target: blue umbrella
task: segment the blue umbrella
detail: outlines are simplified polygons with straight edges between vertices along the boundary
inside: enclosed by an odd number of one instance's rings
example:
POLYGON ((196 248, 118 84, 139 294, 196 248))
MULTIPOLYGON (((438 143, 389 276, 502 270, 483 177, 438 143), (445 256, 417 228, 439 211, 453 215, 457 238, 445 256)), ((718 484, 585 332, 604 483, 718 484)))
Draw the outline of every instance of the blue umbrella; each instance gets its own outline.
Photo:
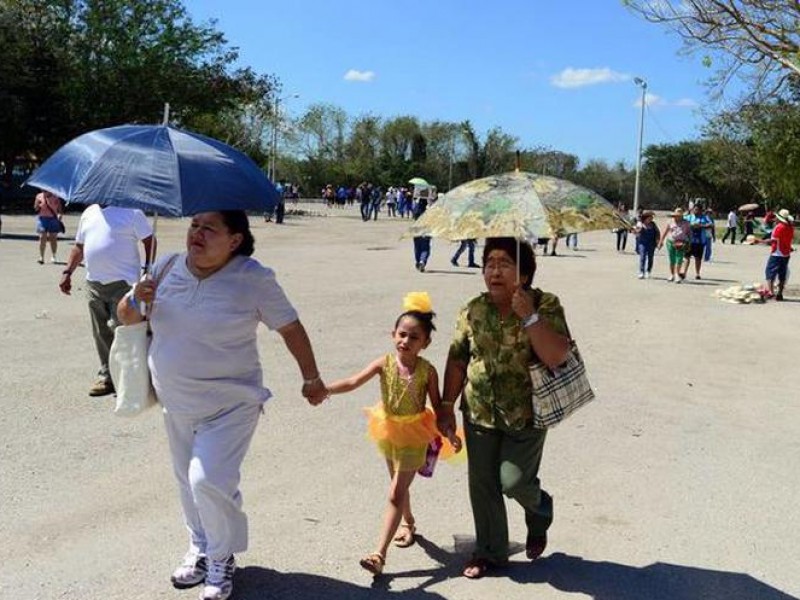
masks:
POLYGON ((123 125, 86 133, 65 144, 41 165, 25 183, 49 191, 71 203, 96 203, 151 211, 164 216, 185 216, 207 211, 234 210, 272 211, 279 199, 276 189, 255 163, 243 153, 215 139, 164 125, 123 125))

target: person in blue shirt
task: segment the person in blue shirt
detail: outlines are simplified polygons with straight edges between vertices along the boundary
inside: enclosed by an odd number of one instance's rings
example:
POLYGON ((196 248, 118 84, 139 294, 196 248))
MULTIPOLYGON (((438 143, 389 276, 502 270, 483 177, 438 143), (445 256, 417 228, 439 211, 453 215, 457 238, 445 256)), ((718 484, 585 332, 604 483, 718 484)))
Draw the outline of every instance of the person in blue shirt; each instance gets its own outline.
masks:
POLYGON ((705 214, 702 204, 695 204, 690 215, 686 219, 690 226, 691 232, 691 243, 689 252, 686 256, 687 263, 684 269, 685 274, 688 270, 689 264, 693 256, 695 267, 695 279, 700 281, 701 277, 700 273, 704 255, 706 242, 710 237, 710 231, 713 226, 713 222, 709 216, 705 214))

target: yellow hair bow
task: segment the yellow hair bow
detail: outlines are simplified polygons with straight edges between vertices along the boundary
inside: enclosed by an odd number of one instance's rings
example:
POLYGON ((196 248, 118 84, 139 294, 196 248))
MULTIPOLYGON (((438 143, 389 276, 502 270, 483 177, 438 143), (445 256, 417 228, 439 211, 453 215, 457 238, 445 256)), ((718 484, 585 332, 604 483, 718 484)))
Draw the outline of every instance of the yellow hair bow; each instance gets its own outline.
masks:
POLYGON ((432 313, 432 303, 430 297, 427 292, 410 292, 404 297, 403 304, 403 311, 417 311, 423 313, 432 313))

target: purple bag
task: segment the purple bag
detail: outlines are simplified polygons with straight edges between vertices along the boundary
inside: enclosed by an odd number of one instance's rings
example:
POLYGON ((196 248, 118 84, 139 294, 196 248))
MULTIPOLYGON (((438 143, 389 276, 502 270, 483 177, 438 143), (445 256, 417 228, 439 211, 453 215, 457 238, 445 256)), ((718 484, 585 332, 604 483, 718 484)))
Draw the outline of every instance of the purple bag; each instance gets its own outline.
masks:
POLYGON ((433 474, 436 463, 443 444, 441 437, 437 437, 432 440, 427 447, 425 464, 417 471, 420 476, 431 478, 433 474))

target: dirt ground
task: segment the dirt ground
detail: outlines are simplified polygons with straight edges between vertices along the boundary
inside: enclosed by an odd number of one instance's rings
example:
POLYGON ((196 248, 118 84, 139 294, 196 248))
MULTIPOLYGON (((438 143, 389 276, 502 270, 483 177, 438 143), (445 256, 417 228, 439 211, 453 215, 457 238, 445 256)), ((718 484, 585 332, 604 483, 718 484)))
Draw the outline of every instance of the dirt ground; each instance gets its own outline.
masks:
MULTIPOLYGON (((700 281, 667 284, 664 253, 657 253, 655 279, 638 281, 631 238, 626 253, 616 253, 611 232, 581 234, 577 251, 560 248, 560 256, 539 258, 536 285, 560 296, 599 399, 550 432, 541 472, 542 485, 554 496, 556 516, 545 557, 532 565, 524 559, 525 528, 521 509, 508 505, 512 539, 518 551, 507 570, 477 582, 458 576, 473 539, 464 465, 441 465, 433 479, 416 481, 411 492, 421 538, 412 548, 390 550, 385 576, 373 582, 357 560, 375 545, 386 495, 386 468, 365 439, 363 409, 378 398, 376 383, 312 408, 300 397, 300 375, 279 337, 264 330, 259 339, 267 385, 274 391, 244 467, 242 488, 251 528, 250 550, 238 556, 235 599, 352 599, 592 598, 599 600, 786 600, 800 596, 798 491, 800 487, 800 390, 796 377, 800 326, 800 287, 791 287, 784 303, 741 305, 724 303, 712 296, 715 289, 762 279, 767 247, 717 245, 700 281)), ((86 396, 97 367, 80 271, 71 298, 58 293, 60 265, 38 265, 33 216, 5 216, 0 251, 3 284, 0 290, 0 432, 0 598, 27 600, 76 599, 86 600, 195 598, 198 591, 172 590, 168 578, 187 542, 158 409, 128 421, 112 414, 112 399, 86 396)), ((425 355, 442 370, 457 308, 484 286, 477 271, 449 265, 455 245, 435 239, 427 273, 414 270, 411 242, 399 239, 409 222, 383 219, 363 224, 354 209, 338 211, 303 204, 314 216, 289 216, 282 226, 253 219, 257 259, 273 267, 310 333, 324 377, 330 380, 352 373, 391 348, 389 334, 406 291, 427 290, 432 296, 439 329, 425 355)), ((160 252, 181 250, 187 221, 159 221, 160 252)), ((75 234, 77 215, 68 216, 67 234, 75 234)), ((60 259, 66 259, 70 240, 61 240, 60 259)))

